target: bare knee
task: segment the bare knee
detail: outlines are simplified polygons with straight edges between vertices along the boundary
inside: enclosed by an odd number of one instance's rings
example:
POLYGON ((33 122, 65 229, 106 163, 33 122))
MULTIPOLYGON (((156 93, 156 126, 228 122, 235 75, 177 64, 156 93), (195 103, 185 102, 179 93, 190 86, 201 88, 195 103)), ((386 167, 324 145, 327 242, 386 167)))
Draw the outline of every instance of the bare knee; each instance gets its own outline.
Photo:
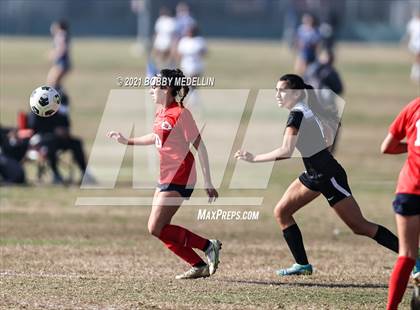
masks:
POLYGON ((281 227, 285 226, 285 227, 289 226, 293 214, 290 210, 289 206, 290 207, 286 202, 280 201, 276 206, 274 210, 274 216, 276 220, 280 225, 281 227))
POLYGON ((152 235, 158 238, 159 238, 161 233, 162 227, 156 223, 152 222, 149 222, 148 225, 148 232, 152 235))

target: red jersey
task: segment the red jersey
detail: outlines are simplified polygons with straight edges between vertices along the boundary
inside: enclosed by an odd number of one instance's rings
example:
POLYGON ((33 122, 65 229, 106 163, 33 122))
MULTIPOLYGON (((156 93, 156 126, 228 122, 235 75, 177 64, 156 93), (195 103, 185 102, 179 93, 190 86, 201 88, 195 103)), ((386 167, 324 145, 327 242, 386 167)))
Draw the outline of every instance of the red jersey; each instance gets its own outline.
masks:
POLYGON ((391 125, 389 131, 395 139, 402 140, 406 137, 408 157, 399 175, 396 193, 403 193, 420 195, 420 97, 418 97, 405 106, 391 125))
POLYGON ((159 183, 162 184, 194 185, 196 182, 196 173, 194 161, 194 157, 190 151, 190 144, 193 143, 199 134, 196 124, 191 113, 188 109, 180 107, 176 101, 165 107, 161 107, 157 108, 153 129, 156 139, 155 144, 160 156, 160 172, 159 183))

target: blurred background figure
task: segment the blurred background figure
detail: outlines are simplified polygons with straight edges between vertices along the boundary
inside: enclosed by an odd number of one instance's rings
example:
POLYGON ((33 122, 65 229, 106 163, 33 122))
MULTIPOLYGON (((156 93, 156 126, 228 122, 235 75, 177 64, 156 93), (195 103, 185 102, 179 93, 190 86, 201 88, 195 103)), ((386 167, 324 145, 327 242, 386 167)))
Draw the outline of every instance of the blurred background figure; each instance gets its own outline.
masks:
POLYGON ((93 177, 86 169, 85 153, 81 139, 73 136, 70 131, 71 127, 71 123, 69 115, 68 102, 68 97, 62 94, 62 102, 59 109, 56 114, 48 118, 40 117, 31 112, 28 113, 28 128, 32 129, 34 134, 31 139, 31 145, 39 150, 39 151, 47 160, 53 173, 53 184, 64 184, 64 180, 58 168, 58 152, 61 151, 70 150, 76 163, 80 169, 81 177, 80 184, 83 180, 84 183, 95 183, 95 179, 93 177))
POLYGON ((50 53, 49 56, 53 63, 53 65, 48 73, 47 78, 47 85, 48 85, 54 88, 60 87, 62 79, 67 75, 71 68, 70 53, 70 39, 69 26, 67 22, 63 20, 59 20, 61 21, 56 21, 51 24, 50 31, 53 38, 53 49, 50 53))
POLYGON ((319 101, 325 109, 325 123, 331 128, 337 127, 336 130, 332 129, 330 131, 333 137, 330 139, 334 141, 330 149, 330 153, 335 153, 337 145, 341 124, 338 120, 340 119, 337 97, 343 95, 344 87, 340 75, 334 66, 334 55, 332 50, 328 49, 324 49, 320 53, 317 61, 314 62, 307 67, 304 77, 305 83, 309 84, 313 86, 317 95, 319 101))
MULTIPOLYGON (((192 25, 191 27, 187 29, 185 36, 181 38, 178 44, 177 53, 181 70, 184 72, 185 76, 190 77, 199 77, 203 75, 204 71, 204 57, 207 52, 207 47, 205 39, 199 35, 199 30, 196 25, 192 25)), ((196 117, 198 112, 199 102, 198 93, 196 92, 194 87, 190 87, 191 92, 187 102, 187 106, 192 110, 196 117)))
POLYGON ((307 83, 314 86, 315 89, 329 89, 338 95, 342 95, 344 88, 340 75, 334 66, 335 57, 333 51, 327 49, 323 49, 320 53, 318 59, 314 62, 309 65, 306 70, 304 76, 307 83))
POLYGON ((318 47, 321 42, 321 37, 318 29, 317 28, 316 20, 314 15, 306 13, 302 17, 302 23, 297 30, 296 41, 295 45, 297 49, 297 58, 295 64, 295 72, 299 75, 303 75, 308 65, 316 60, 316 52, 318 47))
POLYGON ((175 64, 174 58, 171 52, 173 51, 176 39, 176 35, 177 27, 175 18, 172 15, 170 10, 166 7, 160 7, 160 14, 155 24, 155 32, 153 44, 152 55, 155 61, 157 67, 157 71, 162 68, 174 68, 175 64))
POLYGON ((185 2, 181 2, 177 4, 176 9, 176 25, 178 37, 181 38, 187 35, 188 31, 193 27, 197 25, 196 21, 195 20, 191 15, 189 6, 185 2))
POLYGON ((319 15, 320 21, 319 31, 321 38, 321 45, 323 49, 333 50, 336 42, 339 23, 339 18, 337 12, 330 7, 321 10, 319 15))
POLYGON ((407 30, 406 35, 408 38, 408 47, 410 51, 414 56, 414 62, 412 66, 411 71, 410 77, 415 83, 420 83, 420 10, 417 9, 413 14, 412 18, 407 25, 407 30))
POLYGON ((207 48, 205 39, 199 35, 199 31, 198 27, 194 25, 187 29, 185 36, 179 41, 177 51, 180 62, 180 67, 186 76, 193 77, 199 77, 203 75, 204 69, 204 63, 203 59, 207 51, 207 48))
POLYGON ((18 130, 15 128, 5 128, 0 126, 0 183, 22 184, 26 183, 25 173, 22 164, 22 160, 24 159, 26 152, 28 148, 28 137, 20 136, 18 130))

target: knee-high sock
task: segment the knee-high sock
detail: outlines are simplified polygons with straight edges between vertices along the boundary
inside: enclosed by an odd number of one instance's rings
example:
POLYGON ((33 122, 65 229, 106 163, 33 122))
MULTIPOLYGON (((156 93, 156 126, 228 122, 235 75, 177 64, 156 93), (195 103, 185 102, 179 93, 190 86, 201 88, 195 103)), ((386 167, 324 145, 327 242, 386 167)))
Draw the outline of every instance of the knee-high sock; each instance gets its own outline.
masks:
POLYGON ((167 248, 183 260, 192 266, 200 266, 205 265, 205 263, 197 253, 190 247, 183 247, 171 242, 162 240, 167 248))
POLYGON ((294 224, 283 230, 283 234, 286 241, 291 251, 296 262, 297 263, 301 265, 305 265, 308 264, 308 261, 305 249, 304 247, 302 235, 300 230, 297 224, 294 224))
POLYGON ((390 231, 386 228, 380 225, 378 225, 378 229, 376 235, 372 238, 376 241, 383 246, 397 253, 398 253, 398 246, 399 248, 398 238, 390 231))
POLYGON ((205 250, 209 244, 209 240, 202 237, 182 227, 175 225, 168 224, 163 227, 159 238, 164 241, 168 241, 176 244, 183 247, 187 247, 196 248, 205 251, 205 250))
POLYGON ((403 296, 406 289, 410 274, 415 264, 415 260, 409 257, 399 256, 397 260, 390 278, 388 292, 388 299, 387 310, 396 310, 398 307, 398 305, 401 301, 403 296))

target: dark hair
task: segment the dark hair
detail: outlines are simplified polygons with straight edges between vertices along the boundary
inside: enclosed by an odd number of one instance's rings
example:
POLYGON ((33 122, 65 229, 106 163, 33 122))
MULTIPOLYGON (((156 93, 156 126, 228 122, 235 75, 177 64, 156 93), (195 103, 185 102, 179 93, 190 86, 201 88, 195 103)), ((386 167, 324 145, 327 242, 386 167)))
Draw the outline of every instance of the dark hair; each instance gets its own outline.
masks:
POLYGON ((60 20, 59 20, 55 22, 61 30, 68 32, 69 30, 69 25, 67 21, 63 19, 62 19, 60 20))
POLYGON ((171 94, 174 98, 175 97, 179 96, 180 98, 178 102, 183 108, 183 101, 187 95, 189 91, 189 87, 185 85, 182 85, 179 80, 180 80, 185 77, 184 73, 179 69, 162 69, 160 72, 160 77, 171 78, 170 83, 168 86, 171 90, 171 94))
POLYGON ((312 111, 319 117, 323 119, 328 112, 326 110, 321 104, 318 99, 314 91, 313 92, 314 88, 310 85, 305 83, 303 79, 299 76, 294 74, 286 74, 281 76, 279 80, 286 82, 289 89, 302 90, 299 100, 305 100, 307 96, 307 100, 308 105, 312 111), (313 90, 306 92, 304 90, 313 90))

